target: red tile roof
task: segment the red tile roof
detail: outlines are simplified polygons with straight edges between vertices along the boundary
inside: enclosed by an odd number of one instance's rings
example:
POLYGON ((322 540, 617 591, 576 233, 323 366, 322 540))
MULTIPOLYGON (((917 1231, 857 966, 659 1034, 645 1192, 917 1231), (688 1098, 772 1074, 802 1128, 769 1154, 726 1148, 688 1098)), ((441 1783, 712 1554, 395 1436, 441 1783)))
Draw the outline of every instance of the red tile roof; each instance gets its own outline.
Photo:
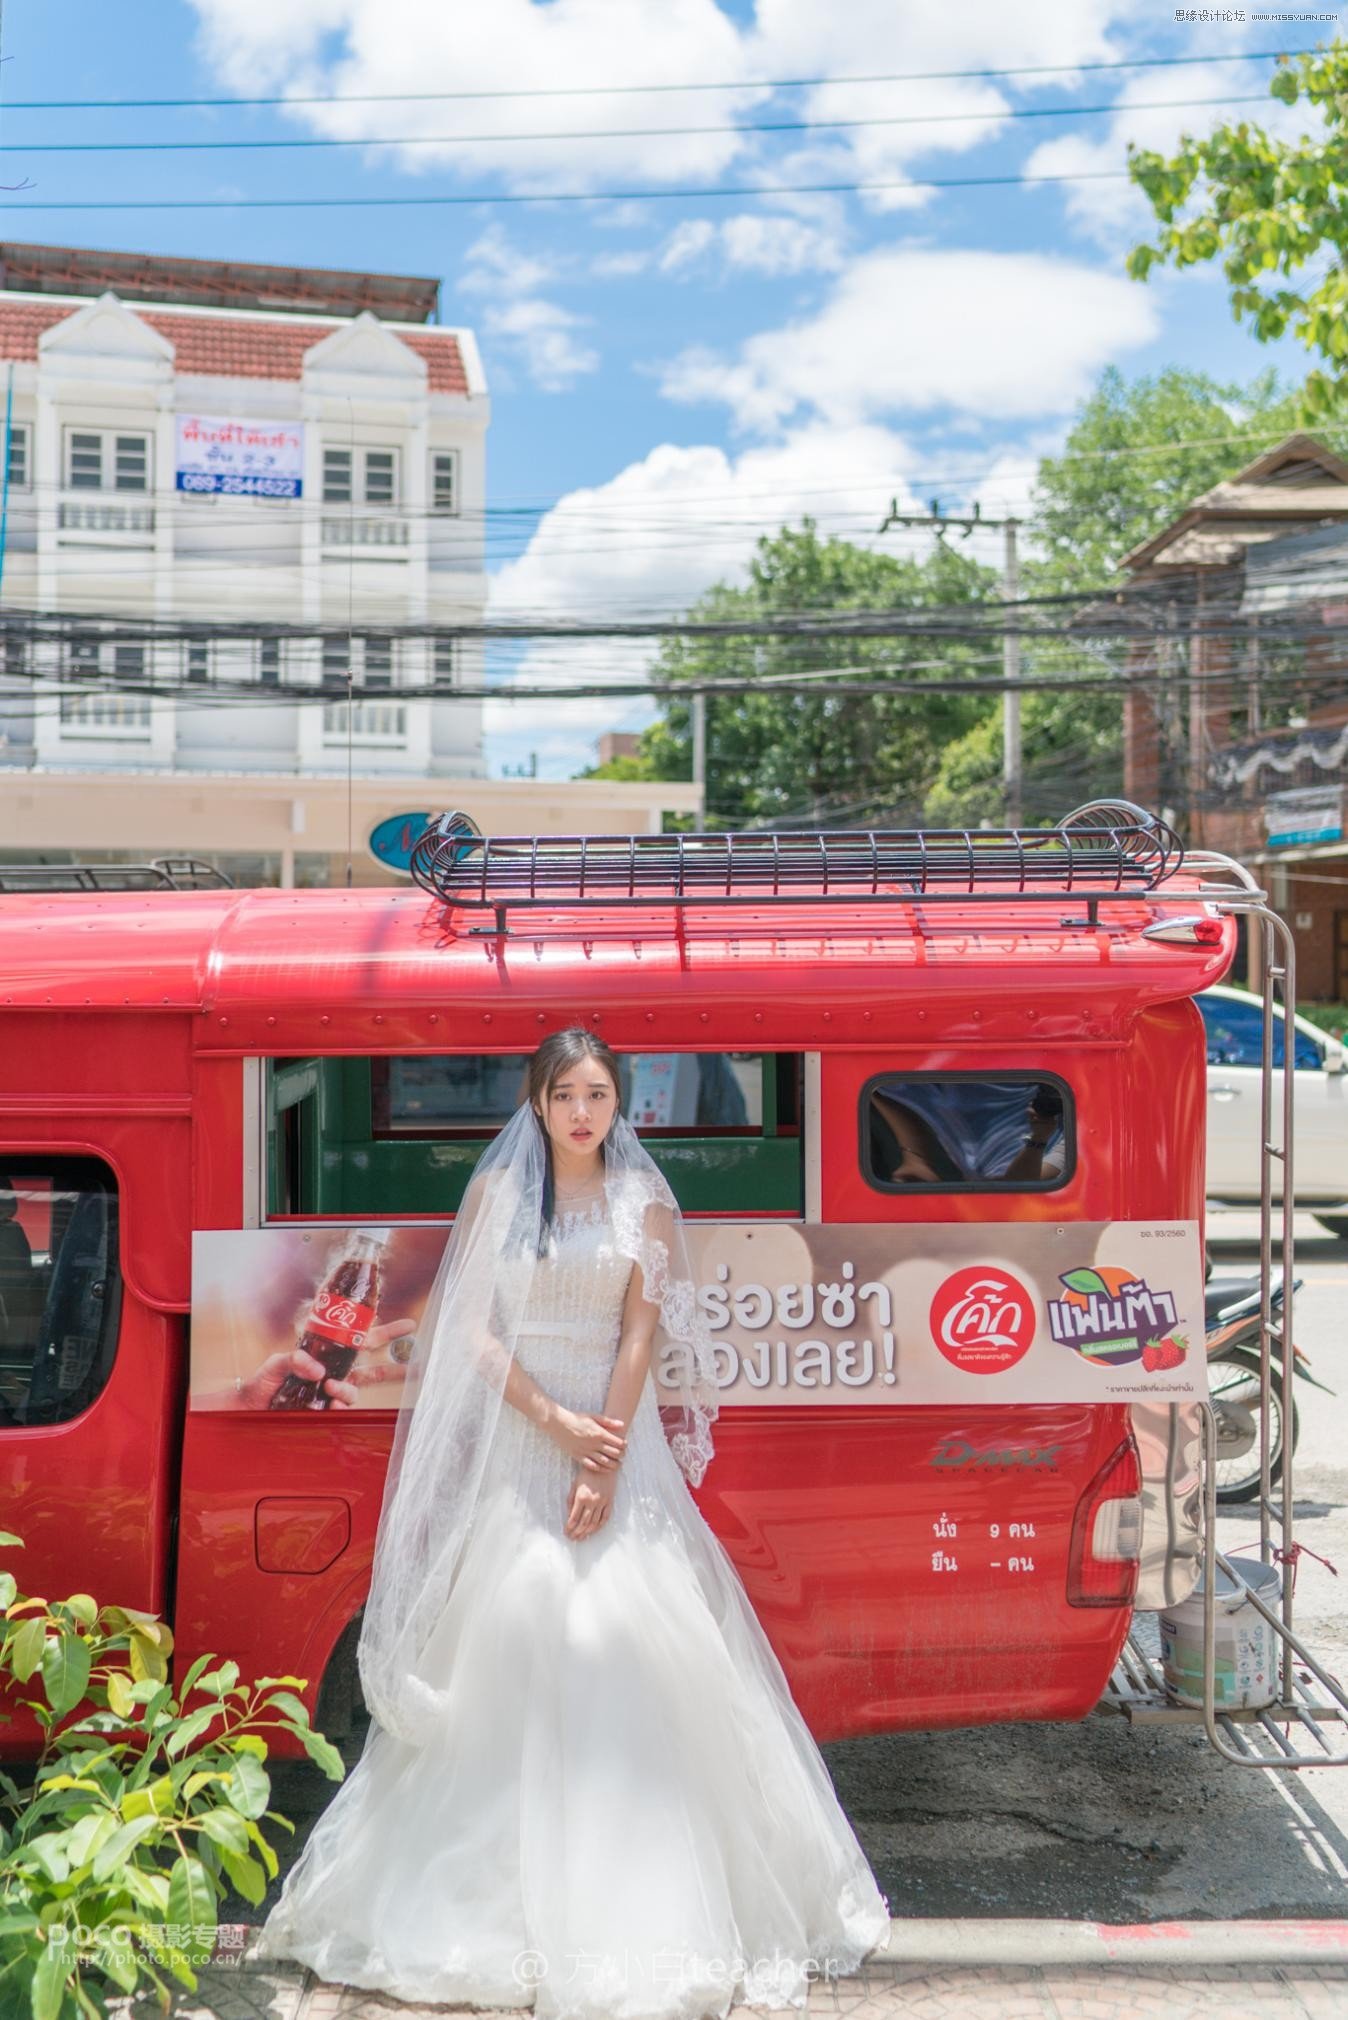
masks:
MULTIPOLYGON (((132 311, 174 345, 176 372, 183 374, 299 381, 306 353, 344 323, 336 320, 324 329, 286 316, 268 319, 209 314, 193 315, 138 308, 132 311)), ((22 300, 0 294, 0 359, 36 360, 40 334, 79 311, 65 303, 22 300)), ((467 394, 467 371, 454 333, 430 328, 390 332, 427 363, 429 391, 467 394)))

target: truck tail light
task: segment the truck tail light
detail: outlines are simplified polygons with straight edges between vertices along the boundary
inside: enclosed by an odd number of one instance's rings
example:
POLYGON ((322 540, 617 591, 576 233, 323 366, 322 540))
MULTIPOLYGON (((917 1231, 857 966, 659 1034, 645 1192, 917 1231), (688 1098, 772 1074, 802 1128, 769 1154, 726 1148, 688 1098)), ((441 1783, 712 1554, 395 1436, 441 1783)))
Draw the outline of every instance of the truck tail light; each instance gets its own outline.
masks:
POLYGON ((1142 928, 1142 936, 1151 940, 1183 945, 1213 947, 1221 944, 1224 930, 1221 919, 1211 915, 1176 917, 1154 923, 1142 928))
POLYGON ((1073 1526, 1067 1580, 1067 1601, 1077 1607, 1130 1605, 1137 1587, 1142 1534, 1141 1474, 1136 1446, 1131 1436, 1124 1440, 1097 1473, 1078 1504, 1073 1526))

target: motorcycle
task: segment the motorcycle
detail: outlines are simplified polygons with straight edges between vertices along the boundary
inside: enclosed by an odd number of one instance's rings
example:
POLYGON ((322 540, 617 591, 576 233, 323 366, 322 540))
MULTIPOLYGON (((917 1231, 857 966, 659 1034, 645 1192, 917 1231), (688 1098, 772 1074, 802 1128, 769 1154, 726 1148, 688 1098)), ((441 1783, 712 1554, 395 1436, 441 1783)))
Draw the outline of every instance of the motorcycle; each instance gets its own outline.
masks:
MULTIPOLYGON (((1259 1435, 1261 1297, 1259 1277, 1209 1278, 1204 1290, 1209 1393, 1216 1419, 1217 1437, 1216 1499, 1221 1503, 1243 1503, 1257 1498, 1260 1490, 1259 1435)), ((1295 1398, 1290 1403, 1290 1426, 1283 1422, 1283 1365, 1277 1338, 1270 1342, 1269 1436, 1271 1485, 1281 1477, 1286 1437, 1290 1431, 1290 1449, 1295 1453, 1299 1430, 1299 1415, 1295 1398)), ((1335 1393, 1309 1373, 1308 1357, 1293 1344, 1293 1374, 1329 1395, 1335 1393)), ((1270 1317, 1276 1323, 1284 1303, 1284 1285, 1280 1271, 1271 1286, 1270 1317)), ((1301 1288, 1301 1279, 1292 1280, 1292 1296, 1301 1288)))

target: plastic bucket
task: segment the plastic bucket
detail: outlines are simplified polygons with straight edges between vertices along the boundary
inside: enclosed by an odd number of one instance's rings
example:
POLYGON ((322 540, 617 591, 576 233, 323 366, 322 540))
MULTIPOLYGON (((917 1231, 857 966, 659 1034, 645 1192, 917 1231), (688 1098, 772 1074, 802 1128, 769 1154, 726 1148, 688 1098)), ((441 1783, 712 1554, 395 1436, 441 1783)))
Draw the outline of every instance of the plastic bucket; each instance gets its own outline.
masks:
MULTIPOLYGON (((1254 1709, 1275 1701, 1278 1686, 1279 1636, 1249 1599, 1254 1590, 1265 1604, 1275 1608, 1282 1588, 1278 1566, 1232 1560, 1235 1580, 1218 1568, 1214 1646, 1214 1700, 1217 1710, 1254 1709)), ((1203 1584, 1201 1576, 1196 1589, 1185 1601, 1167 1610, 1160 1619, 1163 1676, 1168 1697, 1181 1706, 1203 1706, 1203 1584)))

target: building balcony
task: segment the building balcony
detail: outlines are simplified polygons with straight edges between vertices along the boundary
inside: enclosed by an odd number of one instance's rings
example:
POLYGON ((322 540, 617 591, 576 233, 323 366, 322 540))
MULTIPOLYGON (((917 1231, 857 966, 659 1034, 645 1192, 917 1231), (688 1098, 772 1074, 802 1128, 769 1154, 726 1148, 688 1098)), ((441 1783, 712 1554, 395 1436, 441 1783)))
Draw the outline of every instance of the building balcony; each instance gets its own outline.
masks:
POLYGON ((76 735, 90 734, 103 738, 148 741, 151 734, 150 697, 144 694, 102 691, 60 696, 59 719, 63 734, 76 735))
POLYGON ((404 559, 410 543, 410 522, 402 514, 361 512, 350 515, 332 510, 323 512, 320 531, 321 546, 325 550, 395 550, 391 553, 381 551, 380 558, 404 559))
POLYGON ((58 503, 57 520, 58 542, 63 545, 94 545, 114 547, 149 547, 153 542, 156 524, 155 506, 146 499, 129 499, 86 495, 63 496, 58 503))
POLYGON ((345 745, 348 740, 357 745, 386 747, 404 744, 407 733, 407 704, 392 700, 361 700, 350 703, 344 701, 325 704, 323 711, 322 733, 324 743, 345 745))

